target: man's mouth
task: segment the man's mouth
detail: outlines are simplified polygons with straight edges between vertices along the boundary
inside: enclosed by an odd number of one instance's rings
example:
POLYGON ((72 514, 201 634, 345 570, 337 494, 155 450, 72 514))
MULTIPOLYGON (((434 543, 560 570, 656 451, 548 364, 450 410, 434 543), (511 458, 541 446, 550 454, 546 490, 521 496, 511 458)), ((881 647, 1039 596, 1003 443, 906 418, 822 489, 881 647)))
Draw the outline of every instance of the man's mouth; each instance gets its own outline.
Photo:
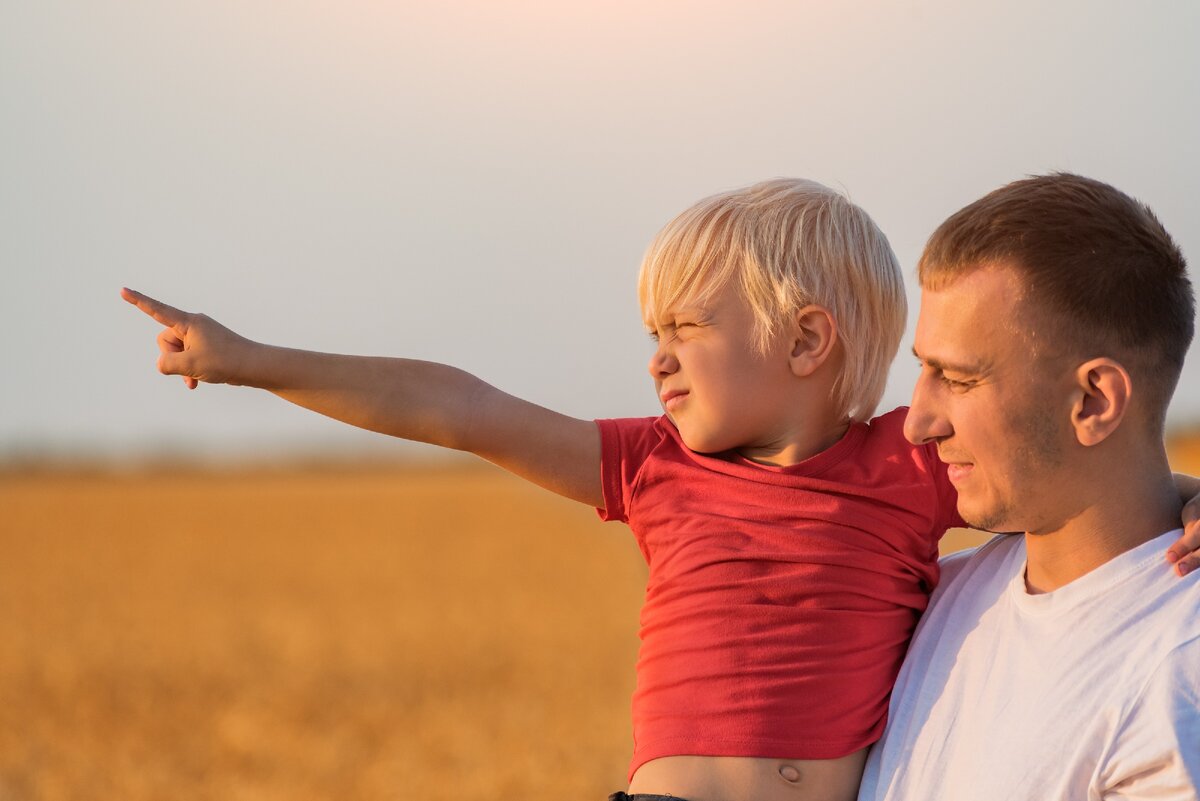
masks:
POLYGON ((957 485, 966 479, 972 471, 975 466, 971 463, 947 463, 947 474, 949 479, 953 484, 957 485))

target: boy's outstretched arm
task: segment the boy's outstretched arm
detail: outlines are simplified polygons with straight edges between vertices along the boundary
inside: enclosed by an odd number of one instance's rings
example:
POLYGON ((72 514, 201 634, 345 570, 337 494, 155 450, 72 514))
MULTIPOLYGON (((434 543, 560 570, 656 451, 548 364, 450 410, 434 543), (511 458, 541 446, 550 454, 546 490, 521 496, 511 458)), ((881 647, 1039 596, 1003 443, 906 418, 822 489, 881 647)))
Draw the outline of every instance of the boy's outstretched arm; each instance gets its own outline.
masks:
POLYGON ((1184 503, 1182 515, 1183 535, 1168 549, 1167 560, 1175 564, 1177 573, 1182 576, 1200 567, 1200 491, 1200 478, 1175 473, 1175 482, 1184 503))
POLYGON ((192 390, 201 382, 251 386, 267 390, 295 404, 358 427, 406 439, 472 452, 551 491, 593 506, 603 506, 600 467, 601 446, 598 430, 594 422, 568 417, 504 393, 462 370, 437 363, 406 359, 336 355, 269 346, 246 339, 204 315, 184 312, 126 288, 120 295, 166 328, 158 335, 159 353, 158 368, 163 374, 180 375, 192 390))

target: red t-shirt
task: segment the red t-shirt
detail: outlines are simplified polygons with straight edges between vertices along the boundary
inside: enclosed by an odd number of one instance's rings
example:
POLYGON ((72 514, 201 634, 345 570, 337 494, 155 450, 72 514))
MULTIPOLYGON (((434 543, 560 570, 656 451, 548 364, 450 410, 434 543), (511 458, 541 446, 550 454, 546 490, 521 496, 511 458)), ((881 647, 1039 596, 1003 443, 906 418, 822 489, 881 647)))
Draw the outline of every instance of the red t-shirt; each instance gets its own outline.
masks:
POLYGON ((601 420, 604 519, 628 522, 649 565, 633 711, 635 748, 629 777, 644 763, 663 756, 696 755, 804 759, 838 758, 868 746, 883 733, 889 695, 915 624, 938 577, 937 542, 948 527, 963 525, 956 511, 956 495, 933 446, 912 447, 902 434, 903 407, 866 423, 854 423, 839 443, 799 464, 780 468, 758 465, 735 454, 701 455, 687 449, 667 417, 601 420))

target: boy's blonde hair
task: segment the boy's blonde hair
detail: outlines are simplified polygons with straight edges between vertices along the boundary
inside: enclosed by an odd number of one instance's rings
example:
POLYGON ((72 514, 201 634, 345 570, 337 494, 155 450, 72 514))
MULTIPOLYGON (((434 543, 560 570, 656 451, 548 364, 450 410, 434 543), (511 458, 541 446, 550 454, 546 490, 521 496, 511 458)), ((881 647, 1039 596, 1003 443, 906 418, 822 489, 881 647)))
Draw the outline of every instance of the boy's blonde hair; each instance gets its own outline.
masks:
POLYGON ((659 232, 644 257, 639 277, 639 298, 644 318, 652 324, 660 314, 684 303, 703 303, 729 281, 737 281, 756 318, 754 336, 763 352, 779 326, 800 308, 813 303, 826 308, 835 319, 844 354, 843 370, 833 390, 839 411, 854 420, 869 420, 879 402, 904 329, 907 309, 904 285, 898 262, 885 236, 867 214, 841 194, 818 183, 800 179, 776 179, 705 198, 678 216, 659 232))

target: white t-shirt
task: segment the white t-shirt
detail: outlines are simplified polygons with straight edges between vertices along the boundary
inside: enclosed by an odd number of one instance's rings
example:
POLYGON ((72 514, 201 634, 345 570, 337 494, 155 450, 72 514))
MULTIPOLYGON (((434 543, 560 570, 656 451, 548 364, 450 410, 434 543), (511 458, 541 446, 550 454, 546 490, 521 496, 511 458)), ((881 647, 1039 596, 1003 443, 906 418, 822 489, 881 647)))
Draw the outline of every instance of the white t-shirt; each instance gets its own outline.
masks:
POLYGON ((1025 586, 1025 537, 1000 535, 978 549, 943 559, 943 577, 918 627, 891 698, 887 729, 869 757, 858 801, 1077 801, 1085 799, 1198 799, 1200 793, 1200 571, 1178 578, 1165 560, 1165 550, 1180 532, 1164 533, 1049 594, 1029 595, 1025 586))

